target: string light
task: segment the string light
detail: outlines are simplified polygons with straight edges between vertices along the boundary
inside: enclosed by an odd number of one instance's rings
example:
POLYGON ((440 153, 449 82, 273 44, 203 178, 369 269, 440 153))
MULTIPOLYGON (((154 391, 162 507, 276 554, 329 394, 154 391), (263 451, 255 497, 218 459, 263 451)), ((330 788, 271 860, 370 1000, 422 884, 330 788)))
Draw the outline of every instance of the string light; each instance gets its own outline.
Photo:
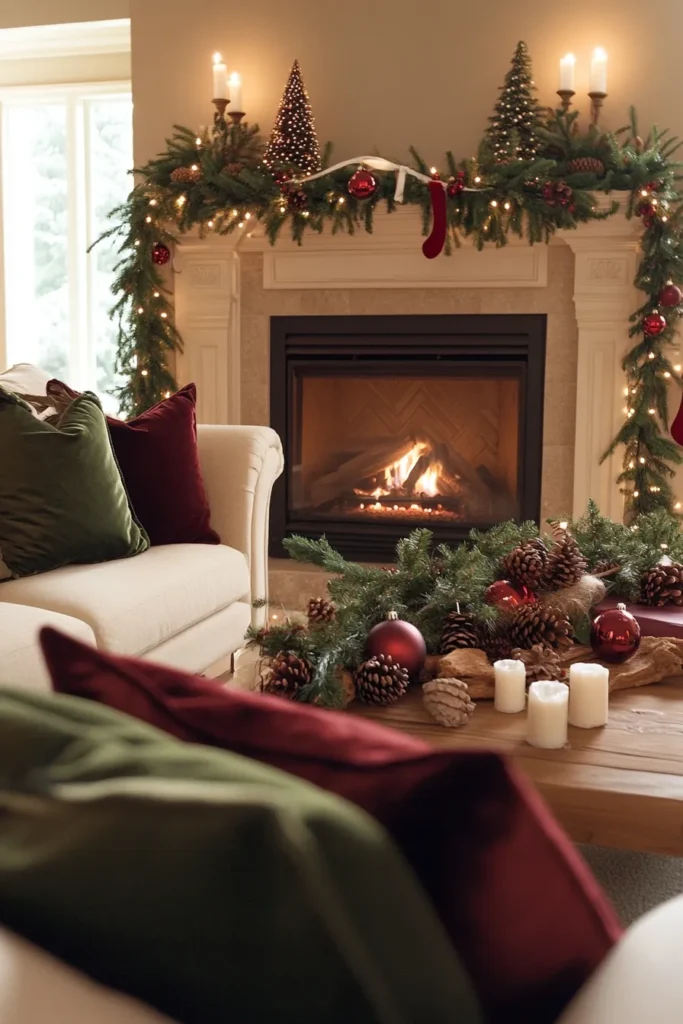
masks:
POLYGON ((251 214, 251 213, 247 211, 244 216, 245 218, 245 220, 250 220, 252 215, 251 214))
POLYGON ((675 364, 673 368, 676 373, 681 372, 682 366, 681 368, 681 364, 675 364))
POLYGON ((635 464, 632 460, 631 462, 629 462, 628 468, 632 470, 633 469, 635 468, 635 464))
POLYGON ((645 458, 641 456, 639 459, 639 461, 641 464, 645 464, 646 463, 646 459, 645 458))
POLYGON ((157 205, 157 200, 153 198, 149 200, 149 205, 153 207, 157 205))
POLYGON ((197 136, 195 140, 195 143, 198 147, 202 145, 202 141, 201 137, 197 136))
POLYGON ((498 205, 497 201, 495 199, 490 202, 490 206, 495 209, 498 205))
POLYGON ((508 211, 511 209, 511 203, 506 201, 504 204, 504 208, 507 212, 508 211))
POLYGON ((237 226, 240 229, 244 227, 244 223, 241 221, 240 221, 237 226))
POLYGON ((154 298, 158 298, 160 297, 160 293, 157 291, 156 290, 153 294, 154 298))
POLYGON ((194 173, 195 172, 199 170, 199 168, 197 164, 193 164, 192 166, 191 164, 191 169, 194 173))
POLYGON ((211 229, 214 227, 214 222, 213 220, 209 220, 207 223, 207 227, 211 229))
POLYGON ((648 359, 650 360, 654 360, 655 358, 655 354, 652 352, 651 351, 648 355, 648 359))
POLYGON ((646 197, 650 194, 648 192, 646 189, 642 189, 640 193, 641 197, 645 198, 646 197))
POLYGON ((306 211, 302 211, 302 217, 307 218, 310 216, 310 212, 305 210, 306 211))
POLYGON ((135 239, 134 245, 137 247, 139 247, 140 243, 140 241, 138 238, 136 241, 135 239))
POLYGON ((340 196, 337 201, 337 204, 341 206, 342 205, 344 205, 345 201, 345 197, 341 196, 340 196))
POLYGON ((668 544, 664 543, 663 542, 660 546, 661 550, 665 551, 668 550, 668 544))
POLYGON ((183 207, 186 201, 186 197, 184 194, 180 194, 182 195, 178 196, 175 202, 177 207, 183 207))
POLYGON ((640 492, 638 490, 634 490, 633 493, 633 497, 636 498, 640 496, 640 492))
POLYGON ((172 391, 168 390, 164 392, 164 398, 167 399, 171 397, 171 392, 172 391))
POLYGON ((167 312, 163 312, 159 315, 162 319, 166 319, 168 316, 167 312))
POLYGON ((630 388, 626 387, 624 389, 624 396, 628 397, 629 393, 629 389, 630 388))
POLYGON ((279 210, 280 214, 283 214, 283 216, 286 212, 286 207, 284 206, 280 206, 279 210))
POLYGON ((146 223, 150 224, 151 222, 152 224, 152 218, 151 216, 147 216, 146 219, 146 223))
POLYGON ((146 369, 142 369, 141 372, 141 376, 145 377, 148 376, 148 370, 146 369))
POLYGON ((656 414, 656 410, 654 408, 650 408, 649 407, 648 412, 650 415, 654 415, 656 414))
POLYGON ((680 510, 681 508, 681 502, 679 501, 674 504, 674 509, 676 510, 680 510))
POLYGON ((142 315, 144 312, 144 307, 140 306, 137 311, 138 313, 138 314, 142 315))
POLYGON ((482 178, 478 175, 474 177, 474 183, 477 184, 481 183, 482 178))
POLYGON ((231 217, 235 218, 236 217, 238 216, 238 210, 234 209, 232 209, 231 212, 231 217))
POLYGON ((671 377, 671 373, 669 371, 665 371, 663 374, 664 378, 669 378, 671 377))

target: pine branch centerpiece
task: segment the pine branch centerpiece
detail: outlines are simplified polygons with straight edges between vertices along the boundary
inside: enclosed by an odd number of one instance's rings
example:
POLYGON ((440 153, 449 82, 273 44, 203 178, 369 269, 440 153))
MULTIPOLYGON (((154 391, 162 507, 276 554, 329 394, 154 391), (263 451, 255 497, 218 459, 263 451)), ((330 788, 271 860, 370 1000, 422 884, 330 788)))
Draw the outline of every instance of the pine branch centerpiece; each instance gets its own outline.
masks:
MULTIPOLYGON (((560 524, 552 521, 550 533, 541 535, 535 523, 502 523, 486 531, 472 530, 467 541, 459 546, 435 545, 432 532, 419 528, 399 542, 392 571, 347 560, 325 540, 291 537, 284 543, 292 559, 322 568, 331 577, 327 596, 310 600, 306 624, 286 621, 248 632, 249 641, 262 655, 263 688, 268 692, 325 707, 342 707, 353 697, 371 704, 389 704, 401 699, 407 688, 438 677, 440 684, 429 690, 425 705, 452 725, 464 725, 472 711, 470 700, 492 695, 493 661, 503 657, 519 658, 525 665, 528 679, 564 677, 568 654, 588 630, 590 609, 604 597, 607 584, 590 573, 596 565, 619 560, 608 579, 613 594, 629 601, 646 600, 655 606, 683 603, 683 537, 677 518, 662 510, 640 516, 631 527, 608 520, 591 501, 583 517, 560 524), (538 593, 529 593, 514 607, 490 601, 491 587, 516 573, 525 581, 533 577, 538 593), (415 633, 428 651, 426 672, 418 676, 396 658, 396 630, 402 623, 407 627, 397 633, 402 645, 415 633), (368 641, 386 621, 392 622, 384 649, 368 641), (671 554, 662 564, 662 547, 671 554), (473 678, 480 689, 467 686, 473 678)), ((633 675, 642 681, 642 669, 633 675)))

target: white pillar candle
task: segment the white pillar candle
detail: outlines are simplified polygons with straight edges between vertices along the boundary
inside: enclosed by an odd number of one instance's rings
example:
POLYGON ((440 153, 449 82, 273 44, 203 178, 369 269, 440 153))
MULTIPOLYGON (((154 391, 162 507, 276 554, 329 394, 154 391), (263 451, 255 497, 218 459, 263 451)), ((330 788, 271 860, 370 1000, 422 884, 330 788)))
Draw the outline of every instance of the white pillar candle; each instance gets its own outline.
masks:
POLYGON ((536 747, 548 749, 561 749, 567 741, 569 688, 566 684, 554 681, 539 681, 531 684, 529 689, 527 727, 527 742, 536 747))
POLYGON ((229 95, 232 112, 244 112, 242 97, 242 83, 241 76, 236 71, 230 74, 229 83, 229 95))
POLYGON ((223 61, 220 53, 213 54, 213 94, 212 99, 228 99, 227 67, 223 61))
POLYGON ((609 672, 607 668, 597 664, 587 664, 580 663, 571 665, 569 677, 569 723, 580 728, 596 728, 606 725, 608 720, 609 680, 609 672))
POLYGON ((526 671, 525 666, 520 660, 506 659, 494 662, 495 684, 495 693, 494 706, 497 711, 505 713, 518 713, 524 710, 526 703, 526 671))
POLYGON ((560 59, 560 68, 559 91, 575 91, 575 72, 576 58, 574 54, 569 53, 560 59))
POLYGON ((591 60, 589 84, 589 92, 600 93, 606 94, 607 90, 607 54, 603 48, 597 47, 593 52, 591 60))

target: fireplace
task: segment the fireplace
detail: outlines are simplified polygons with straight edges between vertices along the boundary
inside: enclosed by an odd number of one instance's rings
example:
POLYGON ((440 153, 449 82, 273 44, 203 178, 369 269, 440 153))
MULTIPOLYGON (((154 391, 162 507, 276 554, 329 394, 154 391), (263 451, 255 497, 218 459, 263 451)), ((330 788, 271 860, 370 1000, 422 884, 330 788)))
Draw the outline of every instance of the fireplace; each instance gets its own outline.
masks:
POLYGON ((325 534, 332 544, 351 558, 389 560, 400 537, 419 525, 433 529, 438 541, 460 541, 473 526, 484 528, 505 519, 539 519, 540 498, 546 317, 518 315, 437 315, 433 316, 387 316, 271 317, 271 424, 284 441, 286 470, 275 489, 271 517, 271 555, 282 556, 282 539, 294 533, 315 537, 325 534))

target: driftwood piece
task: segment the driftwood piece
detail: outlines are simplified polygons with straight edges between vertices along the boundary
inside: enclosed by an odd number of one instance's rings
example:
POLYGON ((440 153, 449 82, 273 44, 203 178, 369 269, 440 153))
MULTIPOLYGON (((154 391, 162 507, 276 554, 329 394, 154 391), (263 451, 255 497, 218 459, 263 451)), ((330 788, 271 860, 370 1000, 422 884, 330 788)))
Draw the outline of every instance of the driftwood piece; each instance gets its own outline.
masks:
POLYGON ((478 649, 458 649, 440 658, 437 673, 439 678, 457 678, 467 683, 469 693, 472 700, 494 698, 494 670, 485 653, 478 649))

